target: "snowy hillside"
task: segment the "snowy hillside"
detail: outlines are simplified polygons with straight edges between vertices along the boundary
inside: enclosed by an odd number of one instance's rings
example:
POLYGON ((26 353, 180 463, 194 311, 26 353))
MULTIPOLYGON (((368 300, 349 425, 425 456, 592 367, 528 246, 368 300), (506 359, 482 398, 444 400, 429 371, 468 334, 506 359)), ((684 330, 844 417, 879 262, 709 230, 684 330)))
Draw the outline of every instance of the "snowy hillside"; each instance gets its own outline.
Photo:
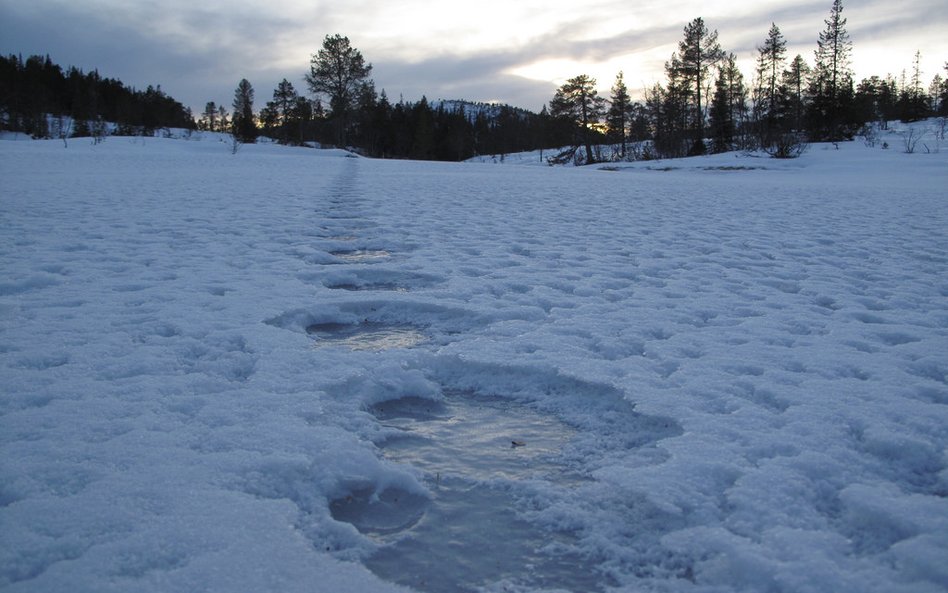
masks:
POLYGON ((489 119, 495 119, 499 117, 504 110, 520 116, 525 117, 533 114, 523 109, 514 107, 506 104, 494 103, 476 102, 464 100, 446 100, 441 99, 430 102, 431 107, 436 110, 442 107, 445 111, 456 113, 463 111, 472 123, 481 115, 489 119))
POLYGON ((7 592, 361 592, 406 591, 945 592, 948 584, 948 152, 904 154, 892 136, 889 151, 857 144, 815 145, 797 161, 728 156, 629 165, 619 170, 380 161, 273 145, 246 145, 233 155, 222 142, 111 138, 97 146, 81 141, 0 141, 0 590, 7 592))

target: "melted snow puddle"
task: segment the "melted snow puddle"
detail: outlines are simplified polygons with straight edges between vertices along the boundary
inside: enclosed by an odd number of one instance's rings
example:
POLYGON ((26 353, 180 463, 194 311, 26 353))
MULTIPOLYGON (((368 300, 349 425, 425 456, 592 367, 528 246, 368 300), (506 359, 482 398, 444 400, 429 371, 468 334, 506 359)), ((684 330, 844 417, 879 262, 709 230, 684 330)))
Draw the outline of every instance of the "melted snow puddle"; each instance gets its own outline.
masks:
POLYGON ((542 480, 553 486, 568 487, 582 480, 557 463, 558 453, 574 434, 574 429, 552 416, 536 412, 507 398, 448 391, 444 402, 408 397, 379 404, 369 409, 392 433, 382 445, 385 457, 423 470, 432 499, 390 488, 375 496, 370 492, 356 492, 331 504, 333 518, 348 522, 383 545, 364 564, 381 578, 423 591, 439 592, 469 592, 499 582, 535 587, 564 588, 573 591, 600 591, 604 584, 591 561, 575 552, 571 535, 547 531, 518 517, 513 482, 520 480, 542 480))
POLYGON ((370 263, 385 260, 391 257, 391 253, 385 250, 368 250, 360 249, 358 250, 339 250, 330 252, 331 255, 347 263, 370 263))
POLYGON ((398 285, 393 283, 364 283, 360 284, 352 283, 328 283, 325 287, 336 290, 357 291, 388 291, 402 293, 406 293, 410 291, 407 287, 398 285))
POLYGON ((349 324, 332 322, 313 324, 306 327, 306 332, 316 340, 317 346, 339 345, 347 347, 353 350, 384 350, 400 348, 410 348, 426 342, 429 338, 416 327, 409 325, 393 325, 377 322, 366 321, 356 324, 349 324))

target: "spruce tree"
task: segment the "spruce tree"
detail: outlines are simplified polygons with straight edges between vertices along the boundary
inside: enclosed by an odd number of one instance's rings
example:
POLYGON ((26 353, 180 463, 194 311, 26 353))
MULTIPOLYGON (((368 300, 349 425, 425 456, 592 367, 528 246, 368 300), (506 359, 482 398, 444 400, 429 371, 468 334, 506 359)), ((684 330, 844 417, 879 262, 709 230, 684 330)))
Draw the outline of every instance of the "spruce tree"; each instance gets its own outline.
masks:
POLYGON ((940 74, 936 74, 930 86, 931 111, 933 115, 941 117, 948 116, 948 61, 944 66, 947 76, 943 78, 940 74))
POLYGON ((292 107, 290 115, 290 126, 293 130, 296 144, 302 145, 306 142, 307 132, 316 118, 316 107, 319 106, 319 117, 322 118, 322 112, 321 105, 315 104, 305 97, 298 95, 292 107))
POLYGON ((936 73, 929 85, 927 97, 927 109, 929 114, 935 116, 939 115, 941 90, 944 82, 940 74, 936 73))
POLYGON ((236 88, 232 106, 234 110, 231 124, 233 133, 236 139, 241 142, 248 143, 256 141, 257 132, 253 110, 254 91, 251 85, 247 79, 242 79, 236 88))
POLYGON ((412 116, 414 123, 414 128, 412 132, 412 140, 411 157, 419 160, 431 159, 435 141, 434 134, 434 115, 425 96, 422 96, 421 101, 415 105, 412 111, 412 116))
POLYGON ((667 88, 656 83, 646 94, 646 111, 653 140, 650 153, 645 153, 644 158, 673 158, 685 156, 690 148, 687 142, 689 130, 689 103, 691 95, 689 83, 681 75, 680 61, 676 52, 665 65, 668 78, 667 88))
POLYGON ((754 117, 761 143, 766 145, 778 131, 781 104, 785 102, 780 94, 787 89, 781 85, 781 78, 786 49, 786 42, 776 24, 772 23, 768 36, 763 45, 758 48, 758 56, 756 72, 756 83, 754 89, 754 117))
POLYGON ((888 129, 888 122, 897 119, 898 115, 898 84, 891 74, 886 76, 879 91, 879 96, 878 100, 881 117, 882 129, 888 129))
POLYGON ((881 93, 884 83, 878 76, 872 76, 861 81, 856 88, 854 109, 858 114, 860 119, 867 122, 872 121, 878 121, 882 119, 882 114, 880 98, 881 93))
POLYGON ((732 53, 725 58, 719 67, 710 109, 710 125, 712 141, 712 147, 715 152, 722 152, 731 150, 738 145, 737 139, 744 126, 747 109, 747 92, 743 82, 743 76, 736 64, 736 56, 732 53))

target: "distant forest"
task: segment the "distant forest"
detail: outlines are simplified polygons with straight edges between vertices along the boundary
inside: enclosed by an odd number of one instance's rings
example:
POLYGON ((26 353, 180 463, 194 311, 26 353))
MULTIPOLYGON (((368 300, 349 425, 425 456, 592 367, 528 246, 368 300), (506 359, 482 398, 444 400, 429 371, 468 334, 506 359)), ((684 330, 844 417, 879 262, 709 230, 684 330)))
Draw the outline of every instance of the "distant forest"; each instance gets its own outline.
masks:
POLYGON ((164 93, 159 86, 140 91, 126 86, 118 80, 103 77, 96 71, 86 73, 74 67, 65 70, 52 62, 49 56, 31 56, 26 59, 13 55, 0 57, 0 124, 5 129, 26 133, 36 138, 47 138, 65 136, 91 136, 101 130, 106 130, 105 123, 117 125, 113 133, 124 135, 138 135, 165 127, 193 128, 195 124, 190 110, 164 93), (54 129, 60 122, 60 117, 68 117, 71 129, 54 129))
POLYGON ((255 91, 247 79, 238 82, 230 108, 210 100, 197 116, 155 86, 140 91, 93 72, 85 73, 72 67, 65 71, 46 57, 0 57, 0 126, 39 138, 146 134, 165 127, 230 133, 235 143, 255 142, 261 135, 288 145, 343 146, 372 157, 458 161, 478 155, 502 156, 509 153, 556 148, 547 158, 552 163, 667 158, 734 150, 762 150, 775 157, 790 158, 799 155, 809 142, 851 140, 859 134, 871 142, 875 131, 893 120, 911 121, 948 116, 948 81, 938 74, 926 86, 920 68, 921 54, 916 52, 911 68, 898 76, 872 76, 855 83, 850 65, 852 48, 841 0, 834 0, 811 62, 799 55, 789 58, 784 37, 774 22, 762 40, 750 80, 736 67, 736 56, 720 47, 717 34, 698 17, 686 25, 678 49, 665 64, 666 81, 645 89, 643 101, 633 101, 619 71, 607 99, 598 95, 596 79, 580 73, 561 86, 539 114, 510 106, 462 101, 390 101, 384 90, 377 92, 371 77, 372 66, 343 35, 328 35, 312 58, 303 93, 285 78, 259 110, 255 105, 255 91))

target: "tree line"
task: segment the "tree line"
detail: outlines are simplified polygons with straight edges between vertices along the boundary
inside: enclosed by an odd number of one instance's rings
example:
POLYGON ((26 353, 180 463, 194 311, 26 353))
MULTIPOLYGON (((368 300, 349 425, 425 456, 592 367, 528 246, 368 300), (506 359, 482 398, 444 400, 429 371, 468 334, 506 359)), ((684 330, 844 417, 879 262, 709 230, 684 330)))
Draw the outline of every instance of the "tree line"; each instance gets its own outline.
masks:
POLYGON ((102 77, 96 70, 86 73, 74 67, 65 70, 52 62, 49 56, 30 56, 24 60, 21 55, 0 56, 0 125, 4 129, 27 133, 37 138, 80 136, 91 136, 102 133, 133 135, 151 132, 160 128, 193 128, 195 124, 190 110, 163 92, 160 86, 149 86, 143 91, 128 87, 118 80, 102 77), (62 128, 64 117, 69 119, 69 129, 62 128), (114 129, 105 130, 106 123, 114 125, 114 129))
POLYGON ((199 129, 233 133, 240 142, 252 142, 262 135, 284 144, 299 145, 310 143, 348 147, 372 157, 459 161, 482 154, 502 155, 565 142, 568 137, 552 126, 545 110, 538 114, 510 106, 458 101, 430 101, 425 97, 416 102, 390 101, 384 89, 379 93, 370 77, 372 67, 346 37, 337 34, 326 36, 321 50, 312 57, 310 70, 303 78, 309 95, 299 92, 290 80, 283 79, 272 92, 272 96, 257 113, 254 109, 255 90, 245 78, 238 83, 229 112, 225 106, 212 101, 207 103, 198 123, 199 129))
POLYGON ((749 82, 737 66, 737 56, 722 49, 716 30, 709 29, 701 17, 685 25, 678 48, 665 64, 665 81, 645 89, 643 101, 633 101, 620 71, 607 98, 598 95, 596 79, 582 73, 566 81, 538 114, 511 106, 454 101, 392 101, 371 79, 372 66, 344 35, 327 35, 302 79, 306 87, 301 91, 284 78, 258 111, 255 107, 255 90, 246 78, 238 82, 230 108, 210 100, 195 122, 190 111, 163 93, 160 87, 139 91, 124 86, 121 82, 71 68, 65 72, 46 57, 0 57, 0 125, 41 137, 58 136, 49 126, 49 115, 69 115, 77 121, 73 133, 80 136, 105 121, 118 123, 118 133, 139 133, 162 127, 194 128, 231 134, 235 142, 254 142, 260 135, 291 145, 319 144, 346 147, 372 157, 461 160, 477 155, 497 155, 555 147, 567 147, 549 157, 550 163, 676 157, 734 150, 762 150, 776 157, 796 157, 808 142, 849 140, 872 125, 884 128, 889 120, 914 121, 933 116, 948 116, 948 82, 938 73, 927 87, 923 82, 918 51, 910 71, 899 78, 871 76, 856 84, 850 64, 852 51, 841 0, 834 0, 823 31, 819 33, 813 61, 787 55, 787 42, 774 22, 757 50, 754 72, 749 82))
POLYGON ((777 157, 796 157, 808 142, 849 140, 872 124, 884 128, 889 120, 915 121, 934 116, 948 116, 948 82, 937 73, 927 89, 921 79, 920 52, 916 52, 910 77, 903 73, 901 80, 872 76, 855 84, 850 64, 852 50, 841 0, 834 0, 825 28, 819 35, 812 66, 800 54, 788 60, 785 38, 774 22, 759 48, 753 77, 749 85, 737 65, 736 55, 723 51, 716 30, 710 30, 700 17, 687 24, 677 50, 665 64, 666 82, 646 89, 644 102, 632 102, 620 71, 608 100, 597 95, 595 79, 584 74, 570 79, 557 90, 550 105, 553 119, 566 118, 577 124, 573 146, 584 150, 565 155, 587 163, 605 158, 592 149, 604 140, 614 147, 611 158, 669 158, 735 150, 759 149, 777 157))
MULTIPOLYGON (((776 157, 796 157, 809 142, 849 140, 872 124, 884 127, 889 120, 915 121, 933 116, 948 116, 948 82, 938 73, 927 87, 923 83, 918 51, 909 75, 865 78, 856 85, 851 67, 852 47, 841 0, 834 0, 823 31, 819 33, 812 64, 799 54, 789 59, 786 40, 775 22, 758 48, 754 72, 749 82, 737 66, 737 56, 722 49, 716 30, 709 29, 701 17, 686 24, 678 49, 665 64, 666 81, 645 89, 644 101, 632 101, 621 71, 617 76, 608 99, 599 96, 594 78, 584 74, 568 79, 539 114, 502 106, 492 112, 462 104, 390 102, 384 91, 378 94, 370 77, 372 67, 343 35, 326 36, 321 50, 313 56, 305 79, 312 101, 299 94, 285 78, 260 113, 257 126, 248 136, 260 131, 285 143, 318 142, 355 147, 368 155, 380 157, 461 160, 477 154, 496 154, 552 147, 568 147, 548 159, 552 162, 678 157, 733 150, 762 150, 776 157)), ((211 130, 215 126, 214 105, 210 103, 201 124, 211 130)), ((218 107, 217 126, 227 127, 218 107)))

